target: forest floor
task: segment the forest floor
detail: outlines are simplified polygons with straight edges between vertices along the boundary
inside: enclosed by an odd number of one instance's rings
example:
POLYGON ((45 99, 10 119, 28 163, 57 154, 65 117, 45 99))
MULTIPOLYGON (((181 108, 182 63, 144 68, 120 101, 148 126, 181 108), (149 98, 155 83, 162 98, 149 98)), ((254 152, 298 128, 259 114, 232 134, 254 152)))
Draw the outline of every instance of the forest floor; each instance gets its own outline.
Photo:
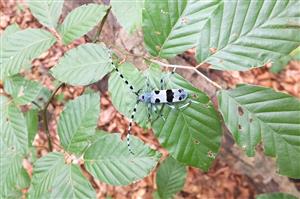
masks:
MULTIPOLYGON (((299 196, 300 183, 276 174, 275 159, 264 157, 261 147, 258 147, 258 152, 254 158, 247 158, 241 149, 232 143, 229 136, 225 133, 221 150, 212 167, 207 173, 195 168, 189 168, 186 182, 182 191, 177 194, 175 198, 199 198, 203 199, 234 198, 254 198, 258 193, 266 192, 285 191, 299 196)), ((201 69, 205 74, 225 88, 235 87, 239 83, 247 83, 270 87, 300 98, 300 64, 296 62, 291 62, 279 74, 274 74, 269 71, 270 65, 246 72, 227 72, 215 71, 205 68, 201 69)), ((54 82, 48 71, 67 50, 88 41, 88 35, 67 46, 56 44, 48 51, 33 61, 33 66, 31 70, 22 72, 26 77, 39 81, 45 86, 52 90, 54 89, 54 82)), ((155 171, 146 178, 129 186, 117 187, 111 186, 94 179, 86 173, 96 190, 99 198, 110 196, 114 198, 151 198, 155 188, 155 171)), ((98 122, 98 128, 111 132, 124 133, 129 121, 112 106, 107 90, 107 77, 91 86, 94 89, 101 91, 101 115, 98 122)), ((32 15, 23 1, 0 0, 0 32, 2 33, 8 25, 16 23, 23 29, 30 27, 33 28, 42 27, 32 15)), ((114 17, 110 14, 101 36, 102 41, 109 45, 119 46, 133 53, 145 52, 142 42, 142 33, 137 33, 133 36, 126 34, 117 23, 114 17)), ((59 93, 59 97, 54 100, 49 108, 50 124, 51 135, 55 143, 55 150, 59 151, 59 140, 55 129, 59 114, 67 101, 84 93, 85 87, 64 86, 59 93)), ((166 156, 167 152, 161 148, 152 131, 143 129, 134 124, 133 133, 153 148, 159 149, 166 156)), ((41 127, 40 131, 35 140, 35 145, 39 145, 38 156, 48 154, 46 138, 41 127)), ((189 65, 196 65, 193 55, 194 51, 190 50, 170 61, 177 63, 182 62, 189 65)), ((65 4, 64 15, 73 8, 87 1, 80 0, 76 1, 69 1, 65 4)), ((145 64, 138 58, 126 57, 143 69, 145 64)), ((180 73, 184 76, 190 75, 188 79, 193 82, 200 78, 181 70, 180 73)), ((205 90, 210 90, 203 80, 199 88, 205 90)), ((26 167, 29 173, 32 174, 32 165, 27 163, 26 167)), ((1 91, 4 87, 0 81, 1 91)), ((210 96, 214 97, 215 93, 211 92, 210 96)))

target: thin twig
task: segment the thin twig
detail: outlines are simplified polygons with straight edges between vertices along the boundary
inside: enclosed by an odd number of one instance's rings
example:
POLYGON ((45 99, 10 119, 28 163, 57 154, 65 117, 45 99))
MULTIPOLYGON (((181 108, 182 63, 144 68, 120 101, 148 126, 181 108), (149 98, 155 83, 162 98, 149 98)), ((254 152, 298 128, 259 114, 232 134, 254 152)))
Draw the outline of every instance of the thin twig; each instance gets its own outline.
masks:
POLYGON ((51 138, 48 124, 47 113, 47 109, 53 98, 57 92, 64 84, 65 83, 60 83, 53 92, 45 105, 42 110, 42 115, 43 125, 46 135, 47 135, 48 143, 49 150, 51 151, 53 150, 51 138))
POLYGON ((198 70, 197 69, 197 68, 192 66, 176 65, 168 64, 152 59, 150 59, 148 60, 154 63, 158 64, 165 67, 178 68, 186 69, 191 70, 193 70, 195 72, 207 81, 217 88, 221 90, 222 88, 221 86, 212 80, 210 79, 198 70))
POLYGON ((53 98, 59 89, 63 86, 64 86, 64 83, 60 83, 55 89, 46 103, 43 109, 43 110, 46 109, 47 109, 53 98))
POLYGON ((94 43, 96 43, 98 39, 103 28, 104 24, 106 21, 107 17, 110 12, 111 8, 111 5, 107 10, 105 15, 101 21, 97 31, 92 41, 94 43))
POLYGON ((205 65, 205 62, 202 62, 195 66, 196 69, 200 68, 204 63, 205 65))

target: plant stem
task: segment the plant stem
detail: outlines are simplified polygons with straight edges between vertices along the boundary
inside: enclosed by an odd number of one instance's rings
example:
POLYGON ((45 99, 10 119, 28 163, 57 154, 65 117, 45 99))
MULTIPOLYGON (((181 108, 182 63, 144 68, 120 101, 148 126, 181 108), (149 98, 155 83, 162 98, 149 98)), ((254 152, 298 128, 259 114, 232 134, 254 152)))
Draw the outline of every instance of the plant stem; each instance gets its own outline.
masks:
POLYGON ((109 8, 107 10, 105 15, 101 21, 97 31, 92 41, 94 43, 96 43, 98 39, 103 28, 105 22, 109 13, 110 13, 111 7, 110 5, 109 8))
MULTIPOLYGON (((192 70, 202 77, 203 78, 214 86, 218 89, 220 89, 221 91, 222 87, 221 86, 212 80, 210 79, 202 73, 195 67, 191 66, 177 65, 168 64, 152 59, 147 59, 152 62, 160 65, 166 67, 176 68, 180 68, 185 69, 192 70)), ((199 64, 197 67, 198 67, 201 65, 199 64)))
POLYGON ((205 65, 205 62, 202 62, 195 66, 196 69, 200 68, 204 63, 205 65))
POLYGON ((60 83, 53 92, 45 105, 42 110, 42 115, 43 125, 46 135, 47 135, 48 143, 49 150, 52 151, 53 149, 51 139, 48 123, 47 114, 47 109, 53 98, 57 92, 64 84, 65 83, 60 83))

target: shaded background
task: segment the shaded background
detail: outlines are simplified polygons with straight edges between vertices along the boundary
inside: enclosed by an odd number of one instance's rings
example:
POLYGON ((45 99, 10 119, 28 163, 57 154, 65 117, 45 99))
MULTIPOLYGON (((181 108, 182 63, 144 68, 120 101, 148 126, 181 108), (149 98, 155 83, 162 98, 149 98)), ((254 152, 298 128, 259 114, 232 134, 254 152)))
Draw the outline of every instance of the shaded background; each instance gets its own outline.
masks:
MULTIPOLYGON (((221 150, 209 172, 205 173, 198 169, 189 168, 186 182, 182 191, 177 194, 175 198, 254 198, 258 193, 277 192, 287 192, 300 197, 300 182, 277 174, 275 160, 263 154, 262 147, 258 146, 256 156, 252 158, 247 157, 241 148, 237 147, 228 131, 224 130, 223 142, 221 150)), ((228 72, 208 70, 205 66, 199 70, 221 85, 225 88, 230 88, 239 83, 249 83, 269 87, 300 98, 300 63, 292 60, 279 74, 272 74, 269 70, 271 65, 245 72, 228 72)), ((147 54, 143 45, 143 38, 141 30, 129 36, 117 22, 114 16, 110 13, 101 34, 101 41, 114 50, 122 57, 135 64, 138 68, 143 69, 147 67, 140 56, 147 54), (127 51, 138 56, 124 56, 119 51, 127 51)), ((27 78, 37 80, 50 89, 54 89, 54 79, 49 75, 48 71, 67 50, 84 43, 89 42, 95 31, 91 31, 88 35, 67 46, 55 45, 37 59, 33 60, 33 69, 22 72, 27 78)), ((155 171, 146 178, 129 186, 119 187, 110 186, 92 178, 86 171, 85 174, 90 180, 100 199, 110 196, 114 198, 151 198, 155 188, 155 171)), ((123 117, 111 104, 107 89, 107 77, 92 85, 93 89, 101 91, 101 113, 98 123, 98 127, 107 131, 125 134, 129 120, 123 117)), ((0 0, 0 33, 11 23, 17 23, 22 29, 42 27, 32 15, 23 0, 0 0)), ((86 88, 82 87, 64 86, 48 109, 50 129, 55 150, 59 151, 59 141, 56 132, 56 121, 64 106, 65 102, 82 94, 86 88)), ((176 70, 183 76, 201 90, 207 92, 216 105, 216 91, 214 87, 193 72, 185 70, 176 70)), ((134 125, 132 133, 154 148, 160 150, 166 158, 167 152, 159 144, 151 130, 145 130, 134 125)), ((168 61, 173 64, 196 65, 193 49, 168 61)), ((41 127, 35 141, 39 157, 47 154, 47 139, 41 127)), ((100 1, 85 0, 65 1, 63 12, 63 18, 71 10, 81 4, 100 1)), ((24 161, 25 166, 29 173, 32 174, 32 166, 28 161, 24 161)), ((3 92, 3 85, 0 81, 0 92, 3 92)), ((108 5, 109 0, 102 1, 108 5)))

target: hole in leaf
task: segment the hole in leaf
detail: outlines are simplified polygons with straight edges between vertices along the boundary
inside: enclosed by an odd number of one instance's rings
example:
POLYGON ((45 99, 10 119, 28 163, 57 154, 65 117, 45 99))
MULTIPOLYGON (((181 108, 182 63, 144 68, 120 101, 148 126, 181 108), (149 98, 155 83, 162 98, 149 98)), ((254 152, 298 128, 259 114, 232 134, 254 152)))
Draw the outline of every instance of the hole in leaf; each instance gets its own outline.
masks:
POLYGON ((162 10, 164 9, 161 9, 161 13, 165 15, 169 14, 167 13, 169 12, 162 10))
POLYGON ((198 95, 194 93, 190 96, 194 99, 197 99, 198 97, 198 95))
POLYGON ((241 130, 242 128, 242 127, 239 123, 238 125, 238 129, 241 130))
POLYGON ((208 154, 207 154, 209 158, 211 158, 215 159, 215 155, 212 151, 208 151, 208 154))
POLYGON ((22 85, 19 91, 18 96, 19 97, 25 96, 24 95, 24 87, 22 85))
POLYGON ((210 53, 213 54, 217 52, 217 48, 215 48, 211 47, 213 48, 209 48, 210 53))
POLYGON ((200 142, 201 141, 197 140, 192 141, 195 143, 193 144, 200 144, 200 142))
POLYGON ((189 21, 187 17, 182 17, 181 20, 181 24, 183 24, 184 25, 189 23, 189 21))
POLYGON ((239 106, 238 108, 238 112, 240 116, 243 116, 244 112, 242 108, 242 107, 239 106))

